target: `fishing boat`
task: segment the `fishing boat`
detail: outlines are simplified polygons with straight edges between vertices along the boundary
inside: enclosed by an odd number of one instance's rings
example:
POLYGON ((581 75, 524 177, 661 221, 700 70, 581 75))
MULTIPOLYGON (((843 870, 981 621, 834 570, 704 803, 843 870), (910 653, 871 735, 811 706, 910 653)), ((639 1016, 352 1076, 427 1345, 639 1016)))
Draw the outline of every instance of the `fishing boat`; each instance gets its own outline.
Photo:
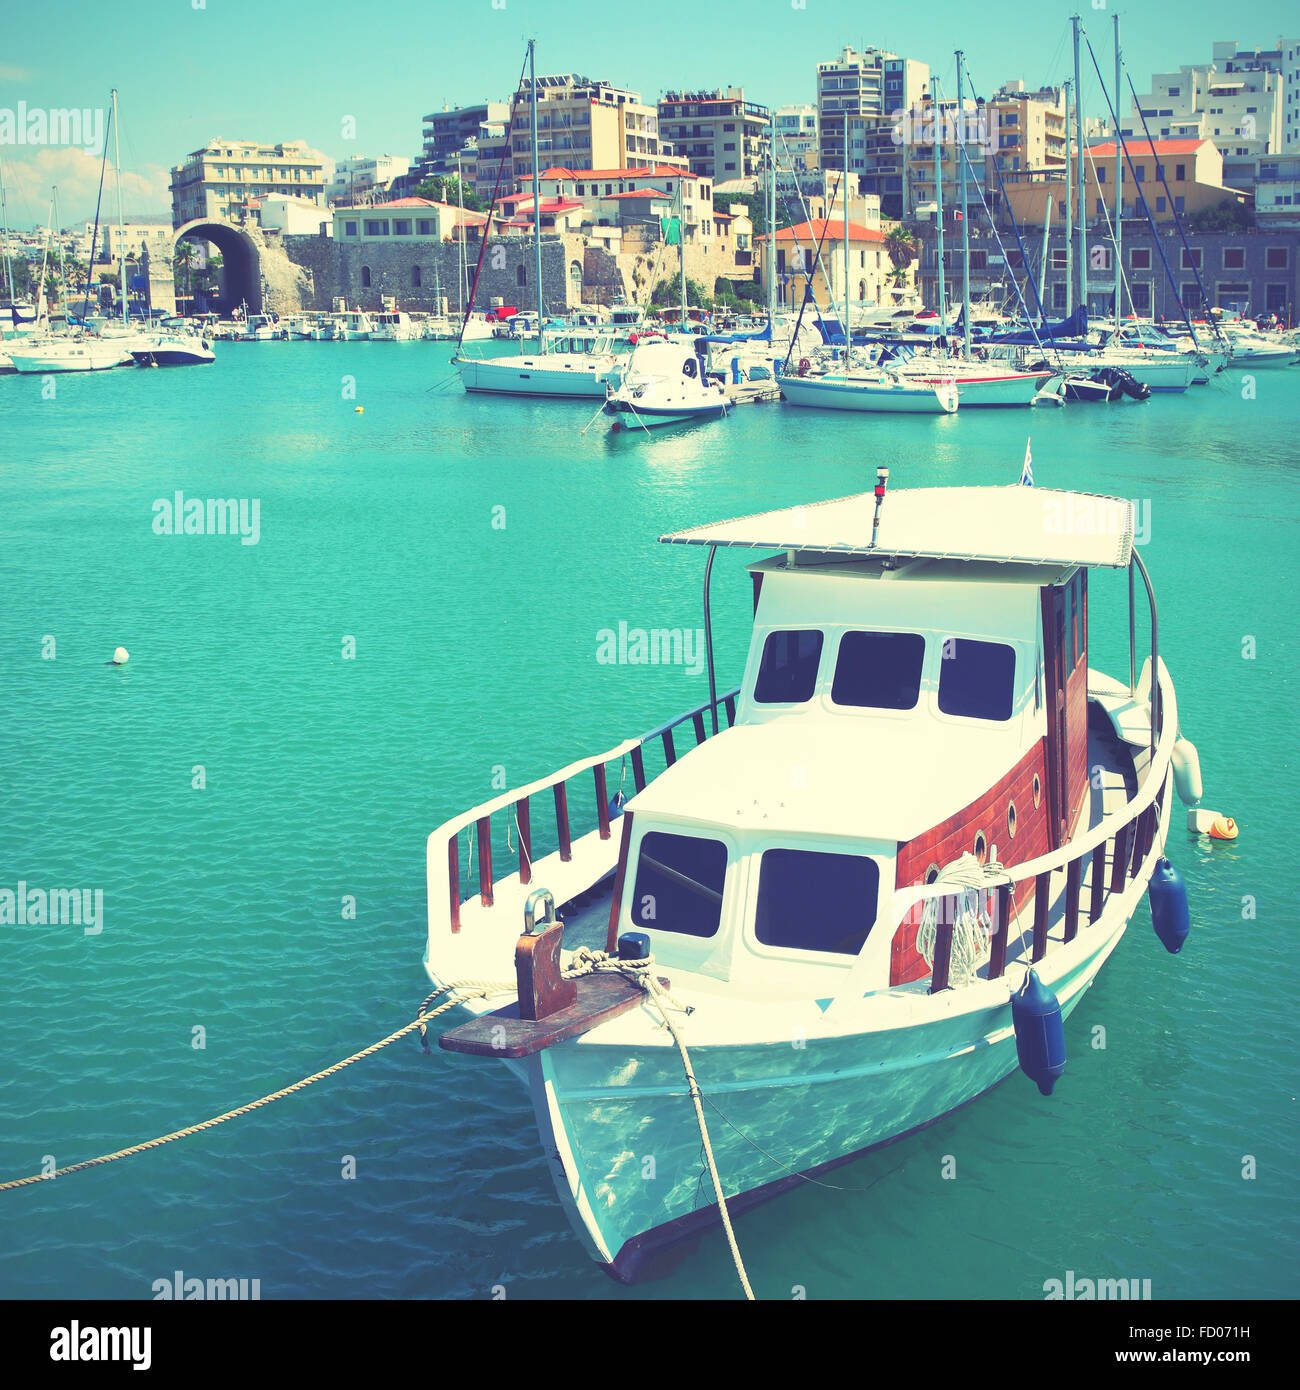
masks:
POLYGON ((335 341, 354 341, 369 340, 373 327, 372 317, 364 311, 356 310, 346 311, 336 316, 334 337, 335 341))
POLYGON ((708 373, 707 342, 651 333, 638 335, 630 355, 623 364, 617 386, 608 386, 604 412, 614 417, 612 428, 646 428, 726 415, 732 401, 721 383, 708 373))
POLYGON ((413 341, 422 336, 409 315, 402 311, 386 311, 372 315, 371 341, 413 341))
POLYGON ((662 542, 706 547, 704 606, 709 699, 697 709, 448 820, 427 840, 428 972, 437 996, 460 1001, 440 1046, 507 1066, 527 1087, 559 1197, 587 1251, 618 1279, 635 1279, 652 1252, 828 1169, 951 1113, 1022 1068, 1046 1095, 1064 1070, 1064 1026, 1149 892, 1157 934, 1175 952, 1188 932, 1186 892, 1163 854, 1174 798, 1200 796, 1195 750, 1181 738, 1173 684, 1159 651, 1154 591, 1134 543, 1134 504, 1123 499, 1021 486, 888 489, 883 468, 874 492, 670 532, 662 542), (751 565, 755 613, 744 675, 737 690, 715 691, 708 585, 717 547, 776 552, 751 565), (1089 666, 1089 572, 1129 572, 1129 670, 1117 677, 1089 666), (1140 667, 1135 592, 1146 590, 1151 652, 1140 667), (507 978, 514 955, 514 1003, 470 986, 507 978), (462 896, 467 838, 477 850, 477 892, 462 896), (609 777, 630 766, 631 796, 609 796, 609 777), (518 861, 493 870, 508 828, 518 861))
POLYGON ((934 375, 906 377, 883 370, 876 372, 829 372, 822 374, 778 373, 777 382, 786 401, 797 406, 871 412, 950 414, 957 411, 960 399, 956 380, 951 376, 934 375))

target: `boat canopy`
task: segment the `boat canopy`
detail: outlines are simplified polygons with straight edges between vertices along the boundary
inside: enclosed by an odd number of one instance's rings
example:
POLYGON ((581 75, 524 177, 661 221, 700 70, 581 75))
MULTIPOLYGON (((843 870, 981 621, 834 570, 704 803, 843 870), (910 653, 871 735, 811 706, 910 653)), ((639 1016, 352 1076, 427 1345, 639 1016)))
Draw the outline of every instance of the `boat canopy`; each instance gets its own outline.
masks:
POLYGON ((762 513, 670 533, 659 538, 661 542, 885 557, 1122 568, 1130 562, 1134 535, 1134 504, 1128 499, 1015 484, 1004 486, 937 487, 889 490, 879 507, 879 530, 872 540, 877 498, 873 492, 762 513))
POLYGON ((770 323, 759 330, 752 332, 741 332, 725 335, 720 334, 706 335, 696 339, 700 341, 711 344, 730 344, 753 341, 771 341, 772 332, 770 323))
POLYGON ((1034 344, 1039 341, 1063 339, 1084 339, 1088 330, 1088 317, 1086 308, 1080 304, 1067 319, 1056 321, 1045 320, 1034 329, 1024 329, 982 337, 980 341, 984 343, 1013 344, 1034 344))

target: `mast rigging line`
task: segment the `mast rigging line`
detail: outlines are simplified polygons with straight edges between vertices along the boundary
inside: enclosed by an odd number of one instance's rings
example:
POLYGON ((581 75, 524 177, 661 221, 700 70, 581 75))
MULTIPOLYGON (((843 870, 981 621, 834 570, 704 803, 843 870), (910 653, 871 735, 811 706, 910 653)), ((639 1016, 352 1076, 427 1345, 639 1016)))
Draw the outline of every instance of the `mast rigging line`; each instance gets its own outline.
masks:
MULTIPOLYGON (((481 273, 482 264, 491 232, 491 225, 497 203, 497 197, 506 160, 512 153, 512 140, 515 117, 528 59, 527 55, 522 64, 519 78, 512 101, 503 150, 499 163, 487 219, 480 242, 480 248, 469 299, 465 308, 455 351, 459 354, 469 317, 472 312, 481 273)), ((535 184, 533 191, 535 209, 540 198, 540 190, 535 184)), ((457 163, 457 181, 461 184, 462 164, 457 163)), ((535 110, 536 94, 534 90, 531 94, 535 110)), ((539 338, 541 330, 541 315, 539 310, 539 338)))
MULTIPOLYGON (((1130 74, 1124 64, 1124 72, 1149 145, 1151 149, 1159 181, 1165 190, 1183 246, 1187 250, 1204 306, 1208 309, 1208 298, 1198 265, 1191 256, 1191 248, 1186 235, 1176 201, 1165 176, 1164 165, 1159 158, 1130 74)), ((1209 315, 1210 326, 1220 342, 1227 346, 1227 340, 1216 319, 1209 315)))
MULTIPOLYGON (((1086 30, 1081 30, 1111 117, 1118 151, 1122 150, 1149 225, 1164 268, 1189 331, 1194 345, 1199 348, 1195 329, 1179 292, 1163 248, 1140 181, 1127 146, 1120 132, 1117 114, 1101 75, 1097 59, 1086 30)), ((1119 203, 1122 209, 1122 190, 1119 203)))
MULTIPOLYGON (((974 173, 964 141, 959 139, 957 143, 966 166, 970 169, 971 175, 980 199, 980 204, 989 220, 990 229, 1009 272, 1010 268, 1005 248, 991 211, 984 196, 984 190, 974 173)), ((1046 323, 1046 313, 1030 268, 1029 260, 1014 215, 1008 203, 1008 211, 1026 272, 1034 291, 1042 322, 1046 323)), ((1011 273, 1010 277, 1018 301, 1028 323, 1038 350, 1046 354, 1048 350, 1043 344, 1015 275, 1011 273)), ((975 84, 971 78, 969 64, 965 64, 966 80, 970 87, 972 99, 977 101, 975 84)), ((999 188, 1005 198, 1005 186, 1002 180, 996 152, 994 158, 994 170, 998 177, 999 188)), ((1056 348, 1057 366, 1061 367, 1060 352, 1056 348)), ((939 129, 936 125, 936 139, 939 129)), ((967 215, 964 207, 963 218, 967 215)))
POLYGON ((94 229, 92 233, 83 300, 82 316, 83 326, 88 313, 91 278, 93 271, 96 243, 97 243, 104 181, 108 151, 109 137, 112 131, 114 105, 110 104, 108 126, 105 132, 105 137, 98 188, 94 229))

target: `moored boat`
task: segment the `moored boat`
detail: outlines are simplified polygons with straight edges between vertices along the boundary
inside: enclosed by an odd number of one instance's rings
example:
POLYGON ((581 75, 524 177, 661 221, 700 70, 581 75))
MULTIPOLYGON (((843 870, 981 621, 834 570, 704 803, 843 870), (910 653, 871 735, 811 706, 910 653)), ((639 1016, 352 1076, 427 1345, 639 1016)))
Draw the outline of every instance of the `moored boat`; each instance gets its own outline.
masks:
POLYGON ((652 333, 639 335, 630 355, 622 366, 617 385, 608 387, 604 411, 614 417, 612 428, 644 428, 725 416, 732 402, 721 383, 708 374, 707 345, 702 339, 670 338, 652 333))
POLYGON ((1186 933, 1186 903, 1162 854, 1171 816, 1178 720, 1173 684, 1158 652, 1154 593, 1134 545, 1134 504, 1123 499, 1023 487, 923 488, 886 495, 883 475, 874 493, 672 532, 662 541, 708 547, 710 561, 718 546, 779 552, 752 565, 756 614, 740 687, 716 696, 708 638, 709 701, 660 728, 497 797, 444 824, 428 838, 428 976, 464 1020, 440 1036, 442 1048, 504 1063, 526 1084, 560 1199, 590 1254, 617 1278, 634 1279, 654 1248, 706 1229, 740 1209, 954 1111, 1022 1067, 1047 1095, 1065 1063, 1054 1038, 1121 939, 1149 884, 1158 935, 1175 952, 1186 933), (1134 643, 1125 680, 1088 666, 1088 573, 1127 568, 1151 607, 1151 652, 1143 667, 1134 643), (471 985, 507 976, 513 952, 518 1002, 470 995, 471 985), (491 852, 514 832, 518 869, 495 876, 491 852), (461 899, 466 836, 477 849, 477 893, 461 899), (608 799, 608 770, 630 765, 633 797, 608 799), (580 786, 594 784, 594 817, 578 817, 580 786), (554 801, 555 827, 540 823, 554 801))
POLYGON ((859 373, 778 374, 777 382, 786 401, 795 406, 868 412, 939 414, 951 414, 959 408, 959 394, 955 378, 939 375, 910 378, 879 371, 859 373))

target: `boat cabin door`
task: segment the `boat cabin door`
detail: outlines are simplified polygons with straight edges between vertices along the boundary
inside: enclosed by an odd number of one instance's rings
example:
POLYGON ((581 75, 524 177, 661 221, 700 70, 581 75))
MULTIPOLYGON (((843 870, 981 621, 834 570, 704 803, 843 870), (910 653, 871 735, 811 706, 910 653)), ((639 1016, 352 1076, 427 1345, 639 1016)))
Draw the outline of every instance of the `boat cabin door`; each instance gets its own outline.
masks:
POLYGON ((1042 589, 1042 609, 1047 717, 1046 749, 1047 791, 1052 847, 1059 848, 1070 836, 1088 801, 1087 738, 1087 570, 1076 569, 1068 578, 1042 589))

